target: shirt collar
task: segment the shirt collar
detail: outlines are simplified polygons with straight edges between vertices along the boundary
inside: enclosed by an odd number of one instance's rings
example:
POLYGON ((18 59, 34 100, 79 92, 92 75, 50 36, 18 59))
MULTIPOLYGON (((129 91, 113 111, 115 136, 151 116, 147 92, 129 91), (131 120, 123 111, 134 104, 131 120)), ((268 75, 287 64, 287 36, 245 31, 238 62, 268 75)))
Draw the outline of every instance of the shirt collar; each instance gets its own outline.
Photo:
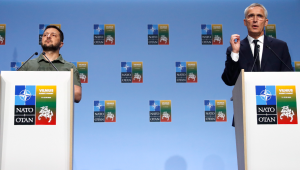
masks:
MULTIPOLYGON (((250 45, 251 43, 252 45, 254 38, 248 35, 247 37, 250 45)), ((263 44, 264 42, 264 35, 260 36, 257 40, 259 40, 259 42, 263 44)))
MULTIPOLYGON (((55 60, 52 61, 52 63, 57 62, 65 63, 65 60, 63 59, 61 54, 59 54, 59 57, 55 60)), ((37 59, 38 62, 41 62, 43 60, 47 62, 48 62, 48 59, 47 61, 41 53, 37 59)))

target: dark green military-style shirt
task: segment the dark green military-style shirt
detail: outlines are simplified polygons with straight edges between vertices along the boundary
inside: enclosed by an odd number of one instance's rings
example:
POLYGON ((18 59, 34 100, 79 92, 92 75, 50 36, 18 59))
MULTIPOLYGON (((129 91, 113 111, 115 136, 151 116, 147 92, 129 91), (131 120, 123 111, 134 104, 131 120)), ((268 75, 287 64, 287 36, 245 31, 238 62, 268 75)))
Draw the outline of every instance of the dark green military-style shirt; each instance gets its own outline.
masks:
MULTIPOLYGON (((30 60, 20 69, 17 71, 56 71, 50 63, 44 58, 42 54, 40 54, 37 58, 30 60)), ((79 73, 77 69, 74 64, 71 63, 64 60, 60 54, 59 57, 55 60, 52 61, 53 65, 59 70, 57 71, 71 71, 69 70, 73 69, 74 76, 73 74, 74 85, 77 85, 81 87, 81 81, 80 83, 79 73)))

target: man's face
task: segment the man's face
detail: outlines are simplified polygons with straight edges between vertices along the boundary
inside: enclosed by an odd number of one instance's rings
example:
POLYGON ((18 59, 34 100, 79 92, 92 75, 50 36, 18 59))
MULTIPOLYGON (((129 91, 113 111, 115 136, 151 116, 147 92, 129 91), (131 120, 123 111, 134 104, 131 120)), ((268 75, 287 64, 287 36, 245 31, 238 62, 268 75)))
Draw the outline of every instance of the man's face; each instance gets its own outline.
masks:
POLYGON ((251 37, 255 38, 260 36, 264 34, 264 27, 268 25, 268 19, 266 19, 263 8, 261 7, 251 7, 253 8, 249 8, 248 13, 246 16, 246 18, 244 20, 244 24, 247 28, 248 29, 248 33, 251 37))
POLYGON ((56 51, 60 49, 63 45, 63 42, 60 41, 60 34, 58 30, 54 28, 50 28, 46 29, 43 35, 42 40, 42 47, 44 51, 56 51))

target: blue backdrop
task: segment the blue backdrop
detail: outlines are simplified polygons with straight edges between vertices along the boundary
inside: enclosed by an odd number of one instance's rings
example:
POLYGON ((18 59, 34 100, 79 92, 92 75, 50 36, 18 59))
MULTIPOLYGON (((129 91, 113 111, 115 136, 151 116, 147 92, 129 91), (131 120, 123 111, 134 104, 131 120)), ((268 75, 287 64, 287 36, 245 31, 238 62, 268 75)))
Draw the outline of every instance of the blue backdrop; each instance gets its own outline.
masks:
MULTIPOLYGON (((0 47, 0 67, 2 71, 10 70, 10 61, 24 61, 36 51, 41 52, 41 48, 38 44, 38 24, 61 24, 65 37, 64 45, 60 52, 67 61, 89 61, 89 84, 83 84, 83 97, 81 102, 75 105, 74 158, 74 170, 227 170, 237 170, 237 164, 235 138, 235 132, 231 124, 233 113, 233 106, 230 100, 232 88, 225 85, 221 79, 226 57, 225 53, 231 34, 240 34, 242 38, 246 37, 247 31, 243 24, 244 10, 252 1, 217 0, 171 1, 167 0, 117 1, 50 1, 46 0, 38 1, 30 1, 0 0, 0 24, 6 24, 6 45, 0 47), (93 100, 116 100, 117 123, 93 123, 93 100), (204 103, 205 99, 220 100, 227 100, 228 121, 224 123, 206 123, 204 117, 204 103), (120 61, 143 61, 144 84, 122 84, 120 76, 120 61), (172 123, 149 123, 149 100, 172 100, 172 123), (175 61, 198 61, 198 83, 175 83, 175 61), (93 45, 93 24, 115 24, 116 32, 116 45, 112 46, 93 45), (159 45, 151 46, 147 44, 147 24, 169 24, 170 45, 166 46, 159 45), (201 45, 201 24, 222 24, 224 45, 201 45)), ((297 19, 300 15, 300 1, 296 0, 277 1, 260 0, 262 4, 266 7, 269 13, 269 24, 276 24, 277 38, 286 41, 293 61, 299 61, 300 48, 298 44, 300 23, 297 19)))

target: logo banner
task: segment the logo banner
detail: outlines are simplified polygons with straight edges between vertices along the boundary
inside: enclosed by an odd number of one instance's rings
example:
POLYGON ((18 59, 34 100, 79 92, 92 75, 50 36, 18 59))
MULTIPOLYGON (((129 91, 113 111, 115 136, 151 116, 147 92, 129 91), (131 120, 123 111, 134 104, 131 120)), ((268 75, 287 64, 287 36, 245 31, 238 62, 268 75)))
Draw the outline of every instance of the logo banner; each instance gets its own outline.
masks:
POLYGON ((105 101, 94 101, 94 122, 105 122, 105 101))
POLYGON ((273 38, 276 38, 276 24, 268 24, 265 28, 265 35, 273 38))
POLYGON ((56 86, 50 86, 46 85, 42 86, 28 85, 15 85, 15 116, 14 125, 56 125, 56 86))
POLYGON ((77 67, 79 74, 79 76, 81 83, 88 83, 88 62, 77 62, 77 67))
POLYGON ((212 24, 212 35, 213 43, 211 44, 216 45, 223 45, 223 41, 222 30, 222 24, 212 24))
POLYGON ((167 24, 148 24, 148 45, 169 45, 169 25, 167 24))
POLYGON ((204 100, 205 110, 205 122, 227 122, 226 102, 226 100, 204 100))
POLYGON ((161 109, 161 122, 171 122, 172 118, 171 111, 171 100, 162 100, 160 101, 161 109))
POLYGON ((23 63, 24 62, 11 62, 11 66, 10 64, 11 71, 16 71, 20 68, 23 63))
POLYGON ((197 83, 197 62, 186 62, 187 74, 186 72, 187 76, 187 83, 197 83))
POLYGON ((5 45, 6 43, 6 24, 0 24, 0 45, 5 45))
POLYGON ((176 83, 197 83, 197 62, 175 62, 176 72, 176 83))
POLYGON ((298 124, 297 119, 297 109, 296 94, 296 90, 295 86, 276 86, 277 104, 277 114, 278 124, 298 124))
POLYGON ((105 103, 105 122, 116 122, 116 101, 114 100, 106 100, 105 103))
POLYGON ((159 33, 159 45, 169 45, 169 25, 167 24, 160 24, 158 25, 159 33))
POLYGON ((204 100, 205 110, 205 122, 215 122, 216 120, 215 104, 215 100, 204 100))
POLYGON ((35 112, 36 106, 35 108, 36 102, 36 86, 32 85, 16 85, 15 88, 15 116, 14 125, 35 125, 35 112))
POLYGON ((104 33, 105 37, 104 37, 105 39, 105 43, 103 44, 108 45, 115 45, 115 25, 113 24, 105 24, 104 26, 105 30, 104 33))
POLYGON ((104 42, 104 25, 102 24, 103 25, 99 24, 94 24, 94 45, 102 45, 106 44, 104 42))
POLYGON ((121 83, 143 83, 143 62, 121 62, 121 83))
POLYGON ((202 41, 202 45, 223 45, 222 27, 222 24, 201 24, 202 41))
POLYGON ((143 83, 143 62, 132 62, 132 83, 143 83))
POLYGON ((131 83, 132 81, 132 62, 121 62, 121 83, 131 83))
POLYGON ((293 67, 294 67, 294 71, 300 71, 300 61, 296 61, 292 63, 293 67))
POLYGON ((56 86, 36 86, 36 125, 56 125, 56 86))
POLYGON ((226 100, 215 100, 215 107, 216 111, 215 109, 216 115, 216 122, 227 122, 226 106, 226 100))
POLYGON ((187 81, 186 82, 187 78, 186 67, 186 62, 175 62, 176 72, 176 83, 186 83, 187 81))
POLYGON ((295 86, 286 86, 264 85, 258 85, 260 86, 256 86, 256 94, 257 116, 257 124, 298 124, 297 121, 296 95, 296 93, 295 86))
POLYGON ((94 45, 115 45, 115 24, 94 24, 94 45))
POLYGON ((171 110, 171 100, 150 100, 149 103, 150 108, 149 117, 150 122, 170 122, 172 121, 171 110))
POLYGON ((101 101, 96 100, 95 102, 94 100, 94 122, 116 122, 116 102, 115 100, 111 100, 101 101))
POLYGON ((156 24, 148 24, 148 45, 158 45, 158 25, 156 24))

